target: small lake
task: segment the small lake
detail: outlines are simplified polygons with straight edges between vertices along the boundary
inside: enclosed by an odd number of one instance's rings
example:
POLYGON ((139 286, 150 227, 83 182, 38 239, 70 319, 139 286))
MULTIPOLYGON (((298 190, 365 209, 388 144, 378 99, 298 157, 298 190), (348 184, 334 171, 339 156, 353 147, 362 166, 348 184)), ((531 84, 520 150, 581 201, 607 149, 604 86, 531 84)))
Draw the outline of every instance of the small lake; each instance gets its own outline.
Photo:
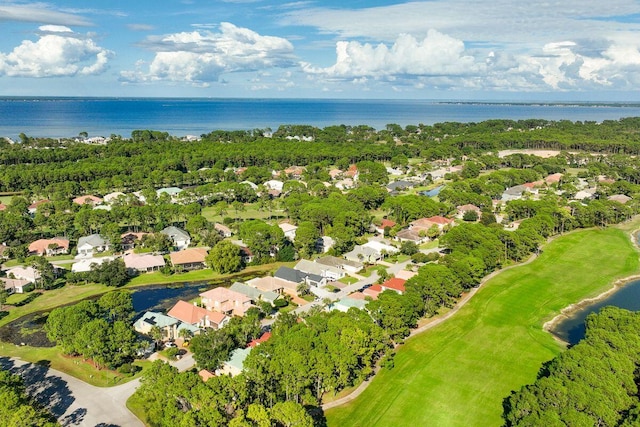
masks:
POLYGON ((428 197, 433 197, 438 196, 441 191, 444 187, 444 185, 441 185, 437 187, 428 191, 426 191, 422 192, 422 194, 428 197))
POLYGON ((157 311, 165 313, 179 300, 184 300, 188 301, 197 297, 200 293, 204 292, 212 287, 208 282, 193 283, 169 285, 148 286, 136 289, 132 294, 133 305, 136 317, 147 311, 157 311))
POLYGON ((551 332, 562 340, 567 342, 571 345, 577 344, 585 335, 585 320, 588 315, 594 312, 599 312, 604 306, 614 306, 632 311, 640 311, 640 280, 636 280, 628 283, 606 298, 591 305, 575 313, 570 317, 559 322, 551 332))

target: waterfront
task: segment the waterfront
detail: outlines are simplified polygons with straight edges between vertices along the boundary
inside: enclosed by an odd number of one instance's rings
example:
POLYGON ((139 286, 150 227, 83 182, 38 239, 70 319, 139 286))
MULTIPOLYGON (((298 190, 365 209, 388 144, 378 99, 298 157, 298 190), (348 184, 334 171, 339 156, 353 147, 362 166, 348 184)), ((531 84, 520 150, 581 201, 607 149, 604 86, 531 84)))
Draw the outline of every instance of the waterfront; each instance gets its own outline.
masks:
POLYGON ((199 135, 220 129, 227 130, 276 129, 283 124, 304 124, 322 128, 327 126, 344 124, 352 126, 365 125, 381 129, 391 122, 402 126, 448 122, 478 122, 490 119, 506 119, 519 120, 532 119, 590 121, 616 120, 625 117, 640 116, 640 104, 596 103, 453 102, 424 100, 344 100, 310 99, 219 99, 197 98, 16 98, 0 98, 0 135, 16 139, 20 133, 35 137, 73 137, 84 131, 91 136, 108 136, 112 134, 129 137, 134 129, 146 129, 164 131, 176 136, 199 135))
POLYGON ((562 340, 572 345, 576 344, 585 336, 585 320, 589 314, 599 312, 604 306, 614 306, 633 311, 640 311, 640 280, 634 280, 618 288, 603 298, 595 301, 573 312, 568 316, 557 322, 549 331, 562 340))

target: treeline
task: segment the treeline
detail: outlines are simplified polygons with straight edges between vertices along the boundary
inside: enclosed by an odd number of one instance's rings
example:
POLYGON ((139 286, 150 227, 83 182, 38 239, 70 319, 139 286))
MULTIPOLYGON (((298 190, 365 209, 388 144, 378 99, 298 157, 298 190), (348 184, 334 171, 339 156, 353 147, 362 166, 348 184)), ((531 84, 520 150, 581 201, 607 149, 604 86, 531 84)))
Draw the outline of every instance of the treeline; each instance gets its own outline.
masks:
POLYGON ((606 307, 598 314, 592 314, 587 318, 585 339, 543 366, 535 383, 524 387, 505 399, 503 416, 506 426, 636 426, 640 423, 640 402, 638 386, 640 382, 640 338, 637 333, 640 328, 640 314, 613 307, 606 307))
POLYGON ((256 426, 281 426, 314 427, 314 422, 303 406, 291 401, 278 402, 271 406, 266 406, 254 401, 253 391, 244 377, 216 376, 203 382, 199 375, 192 371, 181 373, 174 367, 162 361, 155 361, 145 372, 140 385, 132 398, 142 409, 148 424, 153 427, 172 426, 228 426, 233 427, 256 426))
POLYGON ((53 416, 39 407, 40 406, 27 396, 24 384, 18 375, 12 375, 10 372, 0 369, 0 424, 4 427, 22 427, 26 426, 35 427, 55 427, 60 425, 55 420, 53 416))
POLYGON ((101 190, 136 190, 146 186, 158 187, 170 185, 200 185, 211 181, 211 176, 222 175, 226 168, 255 166, 282 169, 292 165, 306 166, 316 163, 335 164, 341 161, 353 163, 365 160, 379 161, 407 157, 421 157, 428 160, 457 157, 469 154, 511 148, 549 148, 561 150, 580 150, 605 153, 640 154, 640 118, 609 120, 602 123, 534 120, 491 120, 479 123, 446 123, 402 127, 389 124, 386 129, 375 131, 368 127, 333 126, 322 129, 309 126, 283 126, 270 137, 265 137, 263 131, 212 132, 199 141, 185 142, 158 131, 134 131, 132 139, 115 138, 105 145, 88 145, 76 142, 53 143, 43 146, 34 143, 7 145, 0 152, 0 191, 16 191, 31 190, 37 193, 53 192, 70 183, 77 188, 73 194, 101 190), (296 137, 312 137, 311 141, 286 138, 296 137), (215 172, 209 173, 201 168, 209 168, 215 172))

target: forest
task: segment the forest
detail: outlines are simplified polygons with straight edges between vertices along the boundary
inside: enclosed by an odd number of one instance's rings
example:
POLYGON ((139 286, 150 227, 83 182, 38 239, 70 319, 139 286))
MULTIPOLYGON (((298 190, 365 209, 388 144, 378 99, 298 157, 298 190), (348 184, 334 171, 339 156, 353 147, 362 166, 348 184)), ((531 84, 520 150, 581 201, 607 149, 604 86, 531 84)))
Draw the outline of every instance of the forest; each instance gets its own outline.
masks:
POLYGON ((507 398, 504 403, 505 426, 564 426, 571 425, 598 426, 636 426, 640 420, 640 402, 638 395, 640 352, 640 340, 638 336, 640 325, 640 314, 613 307, 605 307, 597 314, 592 314, 587 318, 585 339, 543 366, 535 383, 524 387, 507 398))

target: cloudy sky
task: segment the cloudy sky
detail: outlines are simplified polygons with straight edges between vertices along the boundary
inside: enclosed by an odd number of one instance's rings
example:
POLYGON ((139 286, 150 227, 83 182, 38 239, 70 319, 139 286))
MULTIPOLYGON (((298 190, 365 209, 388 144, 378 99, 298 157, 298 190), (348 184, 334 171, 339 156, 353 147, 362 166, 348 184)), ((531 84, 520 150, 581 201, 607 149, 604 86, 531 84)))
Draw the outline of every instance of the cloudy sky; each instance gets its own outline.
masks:
POLYGON ((640 0, 531 0, 439 0, 403 2, 388 0, 297 1, 283 2, 268 0, 137 0, 29 2, 0 0, 0 96, 120 96, 377 98, 548 100, 640 101, 640 0))

